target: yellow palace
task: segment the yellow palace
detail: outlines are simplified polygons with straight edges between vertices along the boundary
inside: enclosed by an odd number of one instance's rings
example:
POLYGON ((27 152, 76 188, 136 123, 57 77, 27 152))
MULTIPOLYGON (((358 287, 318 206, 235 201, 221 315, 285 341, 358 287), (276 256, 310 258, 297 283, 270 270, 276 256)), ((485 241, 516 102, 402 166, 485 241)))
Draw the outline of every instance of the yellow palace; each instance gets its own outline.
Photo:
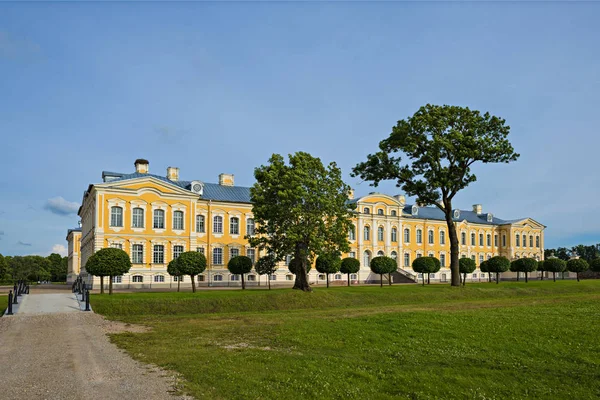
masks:
MULTIPOLYGON (((207 270, 197 278, 201 285, 235 285, 240 277, 229 274, 226 265, 230 258, 243 254, 255 260, 260 256, 243 237, 254 233, 254 222, 248 187, 235 186, 233 174, 220 174, 216 184, 198 180, 186 181, 179 179, 179 168, 167 167, 166 176, 150 174, 148 160, 136 160, 134 173, 102 172, 102 183, 90 184, 84 194, 78 214, 82 227, 68 230, 68 282, 80 276, 97 285, 100 279, 87 275, 84 267, 88 258, 101 248, 119 247, 130 255, 133 266, 128 274, 112 279, 115 284, 130 287, 162 287, 171 285, 174 281, 167 273, 167 264, 184 251, 199 251, 207 256, 207 270)), ((361 260, 361 270, 350 279, 361 283, 378 281, 379 277, 370 273, 369 262, 375 256, 386 255, 398 260, 398 273, 394 275, 394 281, 413 281, 418 277, 410 268, 413 258, 432 255, 441 260, 442 268, 431 280, 443 282, 450 279, 450 246, 444 216, 438 208, 406 204, 404 196, 372 193, 356 199, 351 191, 348 200, 356 204, 354 227, 349 233, 351 251, 346 255, 361 260)), ((530 218, 503 220, 484 210, 476 203, 471 210, 453 210, 459 239, 460 256, 472 258, 477 265, 497 254, 513 259, 524 257, 543 259, 545 226, 530 218)), ((273 283, 291 284, 294 278, 287 268, 289 256, 275 273, 268 278, 273 283)), ((318 283, 326 279, 313 269, 309 275, 310 283, 318 283)), ((467 278, 473 281, 484 280, 488 277, 478 269, 467 278)), ((337 274, 330 277, 334 282, 346 284, 347 275, 337 274)), ((252 271, 247 278, 250 283, 259 281, 259 277, 252 271)), ((512 277, 513 273, 504 273, 503 277, 512 277)))

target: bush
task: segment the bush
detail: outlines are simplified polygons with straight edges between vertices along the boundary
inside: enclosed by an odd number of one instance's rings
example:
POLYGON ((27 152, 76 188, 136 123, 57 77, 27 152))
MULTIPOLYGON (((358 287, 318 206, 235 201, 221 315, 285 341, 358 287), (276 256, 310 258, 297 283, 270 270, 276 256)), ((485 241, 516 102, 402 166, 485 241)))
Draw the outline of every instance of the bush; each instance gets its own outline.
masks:
POLYGON ((505 272, 509 270, 511 264, 509 259, 503 256, 496 256, 488 259, 486 264, 488 271, 496 273, 496 283, 499 284, 499 274, 505 272))
POLYGON ((395 260, 389 257, 383 256, 379 256, 372 259, 370 265, 371 270, 375 273, 380 275, 380 286, 382 286, 382 278, 384 274, 388 274, 388 281, 391 286, 391 278, 389 275, 393 272, 397 270, 397 264, 395 260))
POLYGON ((181 253, 176 260, 178 271, 183 275, 189 275, 191 279, 192 285, 192 291, 195 292, 196 291, 195 282, 195 276, 202 273, 206 268, 206 259, 203 253, 192 251, 181 253))
POLYGON ((424 284, 425 274, 427 274, 428 280, 428 284, 430 283, 429 274, 438 272, 441 267, 441 263, 437 258, 433 257, 419 257, 413 260, 412 267, 414 271, 423 274, 423 286, 424 284))
POLYGON ((579 273, 587 271, 589 269, 589 265, 587 261, 583 259, 570 259, 567 263, 566 267, 568 271, 573 272, 575 272, 577 276, 577 280, 579 283, 579 273))
POLYGON ((555 283, 556 280, 556 273, 565 271, 566 267, 566 263, 565 261, 558 258, 550 258, 544 261, 544 267, 546 271, 554 273, 553 274, 553 279, 555 283))
POLYGON ((316 268, 319 273, 325 274, 326 278, 327 287, 329 287, 329 274, 335 273, 339 271, 341 266, 341 259, 337 255, 329 253, 325 253, 318 256, 315 264, 316 268))
POLYGON ((228 263, 227 267, 230 272, 235 275, 241 275, 242 283, 242 289, 245 289, 245 282, 244 275, 248 273, 252 270, 252 261, 249 257, 245 256, 236 256, 231 259, 228 263))
POLYGON ((350 274, 352 274, 357 273, 360 269, 360 261, 352 257, 348 257, 343 259, 342 260, 340 268, 340 272, 344 273, 348 275, 348 286, 350 286, 350 274))
POLYGON ((464 258, 464 257, 459 259, 459 272, 464 275, 463 276, 463 287, 466 283, 466 275, 472 273, 476 270, 476 265, 475 261, 469 258, 464 258))

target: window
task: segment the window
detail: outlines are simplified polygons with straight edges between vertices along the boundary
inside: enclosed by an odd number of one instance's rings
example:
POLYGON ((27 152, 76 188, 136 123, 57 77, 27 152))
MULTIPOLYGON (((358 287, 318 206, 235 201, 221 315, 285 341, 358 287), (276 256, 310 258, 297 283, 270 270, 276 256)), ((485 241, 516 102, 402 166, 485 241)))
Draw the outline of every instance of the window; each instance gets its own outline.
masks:
POLYGON ((214 248, 213 251, 213 264, 218 265, 222 265, 223 263, 223 249, 221 248, 214 248))
POLYGON ((422 254, 421 253, 417 253, 416 258, 421 258, 422 256, 422 254))
POLYGON ((479 235, 479 246, 484 246, 484 236, 481 232, 479 235))
POLYGON ((175 245, 173 248, 173 259, 175 259, 179 257, 184 251, 184 246, 180 245, 175 245))
POLYGON ((223 276, 221 275, 214 275, 213 277, 213 281, 219 282, 223 280, 223 276))
POLYGON ((348 253, 350 258, 355 258, 356 260, 356 252, 352 251, 348 253))
POLYGON ((174 282, 183 282, 184 280, 184 276, 174 276, 173 279, 174 282))
POLYGON ((539 236, 536 236, 536 247, 539 248, 540 246, 540 240, 539 236))
POLYGON ((434 257, 434 254, 431 252, 429 252, 428 255, 428 257, 434 257))
POLYGON ((491 246, 491 235, 489 234, 487 234, 486 239, 486 243, 488 247, 491 246))
POLYGON ((154 278, 154 282, 157 283, 164 283, 165 281, 165 277, 162 275, 155 275, 154 278))
POLYGON ((502 246, 506 246, 506 235, 503 235, 502 238, 502 246))
POLYGON ((240 280, 240 276, 238 275, 230 275, 230 280, 233 281, 238 281, 240 280))
POLYGON ((446 267, 446 255, 444 254, 440 254, 440 259, 441 267, 446 267))
POLYGON ((462 245, 466 245, 466 234, 465 232, 461 232, 461 243, 462 245))
POLYGON ((123 210, 121 207, 115 206, 111 208, 111 221, 110 226, 115 227, 122 227, 123 225, 123 210))
POLYGON ((112 282, 115 283, 122 283, 122 276, 115 276, 112 278, 112 282))
POLYGON ((165 220, 164 215, 164 211, 159 209, 155 210, 154 209, 153 218, 153 228, 156 229, 164 229, 165 220))
POLYGON ((351 280, 356 280, 357 278, 357 274, 351 274, 350 277, 351 280))
POLYGON ((529 239, 529 247, 533 247, 533 236, 530 236, 529 239))
POLYGON ((404 242, 406 243, 410 243, 410 229, 406 228, 405 230, 404 228, 404 242))
POLYGON ((439 233, 439 237, 440 245, 445 245, 445 231, 440 231, 439 233))
POLYGON ((370 214, 370 209, 367 207, 365 207, 364 210, 364 214, 370 214))
POLYGON ((356 235, 355 228, 353 225, 349 230, 349 240, 354 240, 356 239, 356 235))
POLYGON ((391 212, 391 216, 397 216, 397 211, 396 210, 392 210, 391 212))
POLYGON ((319 274, 318 276, 318 280, 325 280, 326 278, 325 274, 319 274))
POLYGON ((334 277, 335 280, 341 280, 342 278, 341 274, 336 274, 334 277))
POLYGON ((410 255, 407 253, 405 253, 404 256, 404 267, 410 267, 410 255))
POLYGON ((494 236, 494 246, 497 247, 498 245, 498 236, 496 233, 494 236))
POLYGON ((253 266, 255 262, 255 249, 253 248, 249 248, 247 249, 246 250, 246 256, 250 258, 252 262, 253 266))
POLYGON ((384 256, 383 250, 382 252, 381 250, 377 252, 377 256, 380 257, 384 256))
POLYGON ((288 281, 292 281, 293 279, 293 275, 286 275, 286 280, 288 281))
POLYGON ((471 255, 471 259, 474 261, 476 261, 476 256, 475 255, 471 255))
POLYGON ((471 245, 474 246, 476 245, 476 237, 475 233, 471 233, 471 245))
POLYGON ((248 217, 246 227, 246 231, 247 235, 251 236, 255 234, 255 226, 254 219, 248 217))
POLYGON ((396 251, 392 251, 390 255, 391 258, 395 260, 397 260, 397 253, 396 251))
POLYGON ((472 278, 477 278, 477 274, 475 273, 473 273, 472 276, 472 278))
POLYGON ((391 241, 393 242, 397 242, 397 228, 392 228, 391 231, 391 241))
POLYGON ((384 239, 384 228, 380 226, 379 228, 378 226, 378 241, 383 241, 384 239))
POLYGON ((124 248, 122 247, 122 243, 113 242, 109 244, 111 248, 116 248, 120 249, 124 248))
POLYGON ((203 247, 197 247, 196 250, 198 252, 204 255, 205 255, 205 248, 203 247))
POLYGON ((162 245, 155 245, 153 248, 153 263, 156 264, 164 264, 164 246, 162 245))
POLYGON ((520 235, 518 234, 516 234, 515 239, 516 246, 520 246, 520 235))
POLYGON ((430 278, 433 279, 435 279, 436 275, 437 274, 431 274, 430 278))
POLYGON ((239 250, 238 248, 231 248, 230 251, 230 260, 234 258, 235 257, 239 256, 240 251, 239 250))
POLYGON ((135 228, 143 228, 144 226, 144 210, 141 208, 133 208, 132 213, 132 227, 135 228))
POLYGON ((204 233, 205 231, 205 217, 202 215, 197 215, 196 218, 196 232, 199 233, 204 233))
POLYGON ((256 279, 256 275, 248 275, 247 279, 249 280, 247 281, 255 281, 256 279))
POLYGON ((239 218, 235 217, 231 217, 230 220, 230 234, 233 235, 239 235, 239 218))
POLYGON ((428 243, 430 244, 434 244, 434 232, 431 230, 429 230, 428 233, 428 243))
POLYGON ((174 211, 173 218, 173 229, 176 230, 183 230, 184 228, 184 213, 181 211, 174 211))
POLYGON ((223 234, 223 217, 219 216, 215 216, 213 219, 213 233, 223 234))
POLYGON ((417 229, 416 234, 416 240, 417 244, 421 244, 422 242, 422 231, 421 229, 417 229))
POLYGON ((479 264, 480 266, 482 262, 483 264, 484 258, 484 257, 485 256, 481 255, 479 257, 479 264))
POLYGON ((365 251, 363 257, 364 266, 367 267, 371 266, 370 265, 370 261, 371 255, 369 251, 365 251))
POLYGON ((132 282, 135 283, 142 283, 143 281, 143 276, 137 275, 136 275, 132 277, 132 282))
POLYGON ((273 281, 277 280, 277 275, 273 274, 269 276, 269 280, 273 281))
POLYGON ((370 239, 370 228, 369 226, 365 226, 364 229, 364 239, 365 241, 369 241, 370 239))
POLYGON ((384 210, 382 209, 378 209, 377 212, 378 215, 384 215, 384 210))
POLYGON ((136 264, 140 264, 143 263, 143 245, 139 244, 134 244, 132 247, 132 263, 136 264))
POLYGON ((205 276, 203 275, 199 275, 197 276, 198 282, 204 282, 205 280, 205 276))

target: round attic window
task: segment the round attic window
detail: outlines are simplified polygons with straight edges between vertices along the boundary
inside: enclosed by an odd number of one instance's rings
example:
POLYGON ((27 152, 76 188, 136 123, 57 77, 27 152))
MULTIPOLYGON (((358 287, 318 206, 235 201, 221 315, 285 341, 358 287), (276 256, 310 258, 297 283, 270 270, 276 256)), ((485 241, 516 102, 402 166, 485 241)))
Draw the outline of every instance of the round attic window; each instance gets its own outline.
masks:
POLYGON ((198 183, 194 184, 192 188, 194 192, 200 192, 202 190, 202 186, 198 183))

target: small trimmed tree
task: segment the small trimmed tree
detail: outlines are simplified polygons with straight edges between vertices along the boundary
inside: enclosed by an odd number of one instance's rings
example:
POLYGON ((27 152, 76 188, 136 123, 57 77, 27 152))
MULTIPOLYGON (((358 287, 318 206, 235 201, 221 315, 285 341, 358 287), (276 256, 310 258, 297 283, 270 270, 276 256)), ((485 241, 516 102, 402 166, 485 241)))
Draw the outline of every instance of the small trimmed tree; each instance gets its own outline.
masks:
POLYGON ((480 272, 484 273, 488 273, 488 282, 491 282, 491 271, 489 270, 487 262, 489 260, 484 260, 480 265, 480 272))
POLYGON ((466 278, 467 274, 469 274, 473 273, 476 269, 476 265, 475 261, 469 258, 464 257, 459 259, 459 269, 461 274, 463 274, 463 286, 465 286, 466 282, 466 278))
POLYGON ((521 263, 518 261, 521 259, 517 259, 512 261, 511 262, 509 270, 512 272, 515 272, 517 275, 517 281, 519 281, 519 276, 520 276, 519 272, 521 272, 520 267, 521 269, 521 263))
POLYGON ((557 258, 550 258, 544 261, 544 266, 545 270, 553 273, 553 281, 556 282, 556 273, 559 272, 563 272, 566 268, 566 263, 564 260, 557 258))
MULTIPOLYGON (((109 295, 112 295, 112 285, 113 277, 122 275, 128 272, 132 265, 128 254, 121 249, 115 248, 104 248, 93 254, 86 263, 86 271, 95 276, 100 276, 101 280, 101 287, 103 287, 103 276, 109 276, 109 295)), ((101 289, 101 293, 103 293, 103 289, 101 289)))
POLYGON ((192 290, 195 294, 196 289, 195 284, 195 276, 201 274, 206 268, 206 259, 203 253, 193 251, 189 251, 187 252, 182 252, 177 259, 177 266, 179 270, 182 275, 189 275, 191 279, 192 286, 192 290))
POLYGON ((167 266, 167 271, 169 275, 177 277, 177 284, 178 282, 177 288, 177 292, 181 291, 180 290, 181 276, 183 275, 179 269, 177 261, 177 259, 172 259, 167 266))
POLYGON ((543 282, 545 269, 544 265, 544 261, 542 260, 540 261, 538 261, 537 270, 537 271, 541 272, 541 279, 543 282))
POLYGON ((341 259, 337 255, 330 253, 325 253, 318 256, 316 260, 315 267, 319 273, 325 274, 326 278, 326 283, 328 289, 329 287, 329 274, 335 273, 339 271, 341 266, 341 259))
POLYGON ((520 271, 525 273, 525 280, 527 284, 528 282, 528 274, 537 270, 538 266, 538 261, 532 258, 522 258, 518 260, 520 265, 519 268, 520 271))
MULTIPOLYGON (((433 257, 418 257, 413 260, 412 265, 412 269, 416 272, 422 274, 423 278, 423 286, 425 282, 425 274, 428 274, 428 285, 429 283, 429 274, 436 269, 436 265, 434 259, 438 260, 433 257)), ((437 267, 437 270, 439 270, 439 267, 437 267)))
POLYGON ((244 274, 249 273, 252 269, 252 261, 249 257, 245 256, 237 256, 232 258, 229 262, 227 266, 230 273, 237 275, 241 275, 242 283, 242 289, 245 289, 245 283, 244 274))
MULTIPOLYGON (((373 273, 380 275, 380 287, 383 286, 382 282, 382 278, 384 274, 390 274, 396 270, 397 266, 396 261, 390 257, 384 256, 375 257, 371 260, 370 267, 373 273)), ((391 286, 391 279, 389 283, 391 286)))
POLYGON ((579 258, 580 259, 571 259, 567 262, 566 269, 571 272, 575 272, 577 277, 577 281, 579 282, 580 281, 579 277, 579 273, 587 271, 589 269, 589 265, 587 261, 583 259, 579 258))
POLYGON ((509 259, 503 256, 496 256, 487 260, 487 267, 490 272, 496 273, 496 283, 499 283, 499 274, 509 270, 511 264, 509 259))
POLYGON ((254 267, 258 275, 267 275, 268 279, 268 283, 269 291, 271 288, 270 280, 271 275, 275 273, 277 269, 277 262, 276 257, 272 254, 268 254, 259 258, 255 264, 254 267))
POLYGON ((352 257, 348 257, 341 260, 340 272, 347 274, 348 278, 348 286, 350 286, 351 278, 350 280, 350 275, 353 274, 357 273, 360 269, 360 261, 352 257))
POLYGON ((595 272, 600 272, 600 258, 596 258, 592 260, 591 260, 589 264, 590 270, 594 271, 595 272))

